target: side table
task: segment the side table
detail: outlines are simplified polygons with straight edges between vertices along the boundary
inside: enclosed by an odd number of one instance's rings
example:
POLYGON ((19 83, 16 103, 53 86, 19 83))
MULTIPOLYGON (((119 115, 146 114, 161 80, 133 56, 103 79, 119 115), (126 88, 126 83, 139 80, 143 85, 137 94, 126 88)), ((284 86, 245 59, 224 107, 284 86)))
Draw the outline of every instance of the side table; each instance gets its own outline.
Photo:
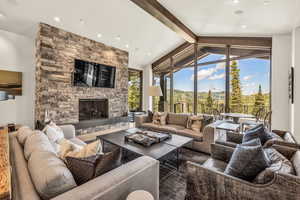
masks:
POLYGON ((154 200, 154 198, 149 192, 142 190, 139 190, 135 191, 129 194, 126 200, 154 200))

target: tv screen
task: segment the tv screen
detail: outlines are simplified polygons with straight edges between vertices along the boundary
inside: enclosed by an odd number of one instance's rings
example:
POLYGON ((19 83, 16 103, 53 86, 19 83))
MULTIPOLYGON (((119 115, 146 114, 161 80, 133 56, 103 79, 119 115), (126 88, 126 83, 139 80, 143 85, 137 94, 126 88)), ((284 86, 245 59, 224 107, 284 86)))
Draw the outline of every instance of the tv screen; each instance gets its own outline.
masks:
POLYGON ((75 59, 74 81, 73 82, 74 86, 87 87, 95 87, 110 88, 114 88, 115 86, 115 78, 116 68, 114 67, 101 64, 94 63, 75 59))

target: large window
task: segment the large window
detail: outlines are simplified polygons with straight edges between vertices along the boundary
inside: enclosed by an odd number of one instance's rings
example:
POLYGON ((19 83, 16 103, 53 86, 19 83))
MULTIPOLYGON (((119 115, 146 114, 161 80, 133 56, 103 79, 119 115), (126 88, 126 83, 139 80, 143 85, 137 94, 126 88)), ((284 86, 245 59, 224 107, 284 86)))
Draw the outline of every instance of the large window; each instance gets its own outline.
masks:
POLYGON ((256 114, 260 110, 262 110, 262 113, 267 113, 270 109, 270 60, 267 58, 262 59, 258 58, 248 58, 250 59, 235 60, 230 63, 230 111, 233 112, 243 113, 250 114, 256 114))
POLYGON ((141 111, 142 109, 142 71, 131 69, 129 69, 128 72, 128 99, 129 111, 141 111))
POLYGON ((193 79, 194 68, 184 68, 174 73, 173 77, 174 83, 174 92, 173 97, 174 105, 174 109, 173 109, 175 113, 192 113, 193 111, 194 88, 194 77, 193 79))
MULTIPOLYGON (((202 65, 198 67, 198 99, 197 112, 200 113, 212 114, 215 109, 219 110, 220 112, 224 111, 225 97, 225 62, 221 62, 221 63, 202 65)), ((220 60, 224 59, 224 55, 216 54, 211 54, 198 61, 198 63, 204 64, 208 62, 220 60)))
MULTIPOLYGON (((152 102, 153 112, 155 112, 159 111, 159 107, 160 97, 154 96, 152 98, 152 102)), ((153 78, 153 86, 160 86, 160 77, 158 75, 154 75, 153 78)))

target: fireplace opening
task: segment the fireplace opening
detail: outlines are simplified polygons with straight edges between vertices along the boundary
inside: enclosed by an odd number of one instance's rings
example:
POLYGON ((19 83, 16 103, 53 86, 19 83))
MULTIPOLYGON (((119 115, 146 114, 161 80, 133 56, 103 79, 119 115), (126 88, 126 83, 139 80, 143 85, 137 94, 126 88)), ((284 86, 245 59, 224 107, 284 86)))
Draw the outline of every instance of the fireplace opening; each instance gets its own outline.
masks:
POLYGON ((79 121, 89 120, 104 119, 108 118, 108 112, 109 108, 108 103, 108 99, 80 99, 79 102, 79 121))

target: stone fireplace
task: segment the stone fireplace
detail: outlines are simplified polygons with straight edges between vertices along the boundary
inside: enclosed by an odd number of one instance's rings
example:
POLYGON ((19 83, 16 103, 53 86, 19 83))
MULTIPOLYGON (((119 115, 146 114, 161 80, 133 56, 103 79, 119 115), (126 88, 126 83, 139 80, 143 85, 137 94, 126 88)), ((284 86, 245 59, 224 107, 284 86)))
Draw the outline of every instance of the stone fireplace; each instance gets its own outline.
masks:
POLYGON ((89 120, 93 120, 104 119, 108 118, 109 114, 109 104, 108 99, 79 99, 79 121, 89 120))

